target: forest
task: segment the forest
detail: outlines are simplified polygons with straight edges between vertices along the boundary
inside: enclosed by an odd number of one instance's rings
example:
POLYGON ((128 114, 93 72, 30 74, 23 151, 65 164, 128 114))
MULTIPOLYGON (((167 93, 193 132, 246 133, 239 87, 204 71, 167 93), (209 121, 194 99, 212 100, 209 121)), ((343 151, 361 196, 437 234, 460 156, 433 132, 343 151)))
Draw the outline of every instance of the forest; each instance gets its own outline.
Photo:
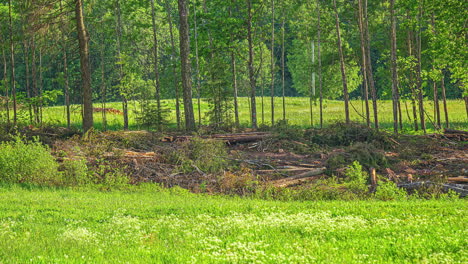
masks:
POLYGON ((468 1, 452 0, 125 0, 0 0, 0 263, 416 263, 468 263, 466 220, 468 187, 468 1))
MULTIPOLYGON (((304 110, 310 125, 323 127, 325 105, 331 100, 343 101, 342 113, 338 120, 350 122, 350 113, 359 115, 360 122, 379 129, 379 116, 390 114, 387 109, 379 111, 379 101, 391 100, 393 131, 403 130, 403 118, 414 131, 450 127, 450 104, 465 104, 468 119, 466 26, 467 4, 463 1, 305 1, 296 0, 266 1, 182 1, 106 0, 100 1, 14 0, 0 2, 2 65, 2 122, 39 125, 58 121, 70 128, 74 112, 82 116, 84 130, 93 127, 93 112, 98 111, 102 130, 107 128, 106 110, 108 102, 121 102, 121 128, 129 129, 129 115, 133 114, 142 126, 161 131, 172 123, 179 129, 194 130, 202 124, 218 127, 257 127, 261 125, 274 125, 281 120, 286 120, 290 101, 299 96, 309 98, 304 110), (59 117, 48 118, 46 106, 64 105, 64 110, 59 117), (247 120, 241 124, 239 100, 248 97, 247 120), (131 107, 132 102, 138 102, 138 107, 131 107)), ((463 119, 456 120, 466 127, 465 113, 451 113, 463 119)))

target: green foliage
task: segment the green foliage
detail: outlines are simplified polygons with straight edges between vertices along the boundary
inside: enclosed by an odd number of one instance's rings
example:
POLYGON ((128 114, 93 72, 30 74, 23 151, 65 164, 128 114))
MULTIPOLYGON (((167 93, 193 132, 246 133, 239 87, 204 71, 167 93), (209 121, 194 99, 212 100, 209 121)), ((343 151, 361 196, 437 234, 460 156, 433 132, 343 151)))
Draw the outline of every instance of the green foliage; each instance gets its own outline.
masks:
POLYGON ((73 186, 77 186, 90 184, 95 183, 93 179, 92 174, 89 170, 85 159, 65 159, 61 165, 62 175, 62 180, 63 184, 73 186))
POLYGON ((332 170, 339 168, 346 164, 349 164, 355 161, 357 161, 361 164, 367 169, 373 167, 377 169, 388 166, 388 161, 383 151, 376 148, 373 144, 359 142, 346 148, 344 152, 335 154, 330 157, 327 161, 327 166, 332 170))
POLYGON ((345 186, 351 191, 357 194, 363 194, 368 191, 367 190, 368 188, 366 182, 367 184, 368 175, 367 173, 363 171, 363 169, 361 165, 358 161, 355 161, 345 170, 346 180, 345 186))
POLYGON ((50 153, 48 147, 43 145, 36 139, 32 141, 29 141, 19 137, 14 137, 13 141, 0 143, 0 181, 6 183, 27 183, 43 185, 55 184, 60 182, 60 175, 58 171, 58 165, 54 158, 50 153))
POLYGON ((356 123, 347 124, 338 122, 320 130, 310 130, 308 133, 311 142, 322 145, 335 146, 349 146, 357 142, 365 142, 370 143, 379 147, 387 147, 391 145, 391 143, 387 134, 368 127, 362 124, 356 123))
POLYGON ((385 201, 394 200, 402 200, 407 198, 407 194, 405 190, 403 189, 398 188, 396 184, 394 182, 390 181, 385 181, 387 182, 380 182, 378 186, 375 193, 374 192, 374 197, 377 199, 385 201))
POLYGON ((159 131, 166 127, 169 122, 169 118, 170 110, 166 106, 162 106, 159 109, 156 102, 144 100, 140 105, 140 110, 135 110, 135 116, 136 114, 135 120, 138 124, 149 129, 151 128, 159 131))

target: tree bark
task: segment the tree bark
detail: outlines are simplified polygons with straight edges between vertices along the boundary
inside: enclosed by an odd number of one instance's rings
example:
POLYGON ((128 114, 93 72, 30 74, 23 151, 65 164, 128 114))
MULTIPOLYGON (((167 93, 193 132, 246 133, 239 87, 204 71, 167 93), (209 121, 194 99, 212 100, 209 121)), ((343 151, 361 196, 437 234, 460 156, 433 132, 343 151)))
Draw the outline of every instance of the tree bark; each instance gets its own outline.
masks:
POLYGON ((286 110, 285 91, 285 23, 284 0, 283 0, 282 13, 282 51, 281 58, 282 78, 282 98, 283 116, 283 120, 286 120, 286 110))
POLYGON ((347 83, 345 65, 343 52, 342 47, 341 37, 338 12, 336 4, 336 0, 333 0, 333 3, 335 15, 336 28, 337 36, 337 42, 340 59, 340 63, 342 78, 343 88, 343 92, 345 107, 345 115, 346 123, 348 124, 350 123, 349 108, 349 97, 347 83))
POLYGON ((153 43, 153 52, 154 66, 153 70, 155 81, 154 80, 155 88, 155 97, 157 105, 157 115, 158 121, 157 119, 158 129, 162 131, 162 123, 161 94, 160 87, 159 64, 159 44, 157 35, 156 16, 154 0, 151 0, 151 11, 152 21, 153 43))
MULTIPOLYGON (((409 71, 409 84, 412 95, 411 96, 411 100, 413 116, 414 127, 415 131, 419 130, 418 124, 418 120, 416 102, 417 95, 415 87, 414 76, 414 68, 410 66, 409 71)), ((413 58, 413 52, 412 37, 413 39, 412 29, 408 29, 407 34, 407 38, 408 56, 409 58, 413 58)), ((411 19, 410 18, 409 14, 407 12, 407 20, 411 19)))
POLYGON ((188 5, 187 0, 178 0, 178 5, 180 21, 180 27, 179 32, 180 38, 181 70, 183 90, 184 109, 186 130, 190 131, 194 131, 196 128, 194 117, 193 107, 192 102, 192 94, 191 71, 191 67, 189 55, 190 55, 189 35, 188 12, 188 5))
POLYGON ((9 23, 10 39, 10 43, 11 61, 10 59, 11 67, 11 78, 12 86, 11 84, 12 89, 13 105, 13 123, 15 127, 17 123, 17 107, 16 92, 16 88, 15 67, 15 53, 13 37, 12 13, 12 7, 11 0, 8 1, 9 7, 9 23))
POLYGON ((425 135, 426 133, 425 112, 424 107, 422 81, 422 27, 421 22, 423 9, 421 3, 419 3, 419 8, 418 6, 419 11, 418 20, 419 21, 417 41, 417 54, 418 58, 417 69, 417 83, 418 97, 419 109, 421 125, 421 128, 424 132, 425 135))
POLYGON ((368 81, 368 87, 370 87, 371 94, 372 98, 373 109, 374 121, 374 125, 377 130, 379 129, 378 109, 377 100, 377 93, 374 80, 373 73, 371 57, 370 40, 370 35, 368 27, 367 0, 364 0, 363 13, 363 29, 365 33, 366 39, 366 68, 367 72, 366 76, 368 81))
POLYGON ((275 85, 275 63, 274 59, 275 45, 275 0, 271 0, 272 16, 272 21, 271 50, 271 88, 270 92, 271 98, 271 125, 273 126, 275 123, 275 109, 274 105, 275 85))
POLYGON ((396 33, 396 23, 394 6, 395 0, 390 0, 390 5, 391 27, 391 61, 392 83, 392 90, 393 112, 393 122, 394 132, 398 134, 399 107, 398 85, 397 64, 397 57, 396 50, 397 52, 396 33))
POLYGON ((82 87, 83 101, 83 131, 86 132, 93 127, 93 113, 92 96, 91 79, 89 59, 89 44, 88 46, 89 38, 88 33, 87 33, 84 21, 82 0, 75 0, 75 11, 76 17, 78 38, 79 44, 80 59, 81 71, 82 87))
POLYGON ((173 83, 175 92, 176 102, 175 100, 176 106, 176 110, 177 128, 180 129, 181 127, 181 123, 180 102, 179 87, 178 83, 177 72, 177 66, 175 61, 176 59, 176 50, 174 37, 173 32, 173 27, 172 16, 171 14, 172 10, 171 5, 169 1, 166 2, 167 6, 167 9, 169 25, 171 44, 171 52, 172 56, 171 61, 172 61, 173 77, 173 83))
POLYGON ((364 20, 362 0, 358 0, 358 20, 360 35, 361 48, 362 62, 362 74, 363 78, 364 94, 363 94, 365 102, 366 116, 366 122, 368 127, 370 127, 370 113, 368 97, 368 86, 367 73, 366 54, 364 30, 363 20, 364 20))
MULTIPOLYGON (((117 25, 116 32, 117 30, 117 49, 119 64, 119 83, 122 84, 123 76, 124 75, 123 70, 122 55, 121 50, 122 26, 121 11, 120 4, 120 0, 115 0, 116 5, 117 25)), ((124 130, 128 130, 129 121, 128 118, 128 100, 127 96, 124 91, 124 93, 121 93, 122 99, 123 114, 124 124, 124 130)))
MULTIPOLYGON (((70 105, 69 86, 68 65, 67 50, 64 26, 63 16, 61 16, 61 22, 62 24, 61 29, 62 47, 63 59, 64 81, 64 90, 65 104, 66 114, 67 124, 67 128, 71 128, 71 120, 70 105)), ((60 0, 60 9, 63 14, 63 9, 62 0, 60 0)))
POLYGON ((8 73, 7 64, 7 57, 5 53, 5 51, 2 47, 3 66, 3 74, 4 76, 3 81, 5 89, 5 95, 6 101, 5 103, 6 107, 6 111, 7 125, 9 128, 10 124, 10 120, 9 93, 8 73))
POLYGON ((317 47, 318 67, 319 88, 319 92, 320 100, 319 98, 320 116, 320 128, 323 128, 323 101, 322 80, 322 71, 321 50, 321 17, 320 4, 320 0, 317 0, 317 47))
MULTIPOLYGON (((28 100, 31 100, 31 94, 30 79, 29 72, 30 74, 29 63, 29 49, 28 40, 25 40, 24 43, 24 51, 25 69, 26 89, 26 93, 28 100)), ((32 106, 30 102, 28 104, 29 120, 31 124, 33 123, 33 119, 32 106)))
POLYGON ((250 96, 251 98, 251 111, 252 127, 257 128, 257 122, 256 99, 256 80, 253 63, 254 59, 253 43, 252 34, 252 6, 251 0, 246 0, 247 4, 248 19, 247 22, 247 34, 249 50, 249 56, 248 65, 249 73, 249 77, 251 92, 250 96))
MULTIPOLYGON (((196 7, 194 4, 194 22, 195 38, 194 36, 195 42, 195 50, 196 68, 197 88, 197 94, 198 114, 198 125, 201 126, 201 78, 200 74, 199 57, 198 36, 198 32, 196 7)), ((231 35, 231 43, 232 41, 232 33, 231 35)), ((235 98, 236 102, 237 98, 235 98)))
POLYGON ((447 103, 446 96, 445 79, 445 72, 443 69, 442 74, 441 82, 442 94, 443 103, 445 122, 445 128, 449 128, 450 127, 449 123, 449 119, 447 103))

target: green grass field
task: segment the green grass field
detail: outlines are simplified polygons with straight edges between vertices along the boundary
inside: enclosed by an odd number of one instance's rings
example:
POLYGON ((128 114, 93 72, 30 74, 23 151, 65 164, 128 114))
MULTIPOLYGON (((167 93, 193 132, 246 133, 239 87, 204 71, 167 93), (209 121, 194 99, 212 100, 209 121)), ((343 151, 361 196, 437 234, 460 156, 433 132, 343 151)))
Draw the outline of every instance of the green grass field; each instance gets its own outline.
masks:
MULTIPOLYGON (((296 125, 305 128, 311 127, 309 104, 309 99, 301 97, 286 98, 287 109, 286 112, 286 117, 291 125, 296 125)), ((448 106, 449 118, 452 129, 468 129, 468 120, 466 114, 465 105, 462 100, 448 100, 448 106)), ((339 121, 344 121, 344 103, 341 101, 333 101, 327 100, 324 104, 324 124, 326 125, 339 121)), ((393 126, 392 107, 391 101, 379 101, 379 116, 381 128, 392 129, 393 126)), ((45 122, 65 126, 66 124, 66 117, 64 107, 52 107, 44 109, 45 122)), ((262 107, 261 98, 257 98, 257 112, 259 125, 264 124, 271 125, 271 109, 270 98, 264 98, 264 115, 262 119, 262 107)), ((240 116, 240 121, 243 126, 247 127, 250 125, 249 102, 247 98, 240 98, 239 102, 240 116)), ((362 117, 364 112, 362 101, 350 101, 354 108, 350 106, 350 113, 352 121, 365 122, 362 117)), ((122 116, 113 114, 107 114, 108 129, 115 130, 123 129, 123 120, 122 116)), ((136 130, 141 129, 136 122, 134 111, 139 109, 139 104, 136 102, 130 102, 129 106, 130 112, 130 129, 136 130)), ((434 121, 433 114, 433 103, 427 101, 425 107, 429 118, 426 118, 427 126, 429 131, 433 131, 433 126, 431 120, 434 121)), ((72 123, 74 127, 81 127, 81 121, 80 106, 73 106, 72 123)), ((405 103, 402 103, 404 130, 409 133, 412 129, 412 123, 407 115, 405 103)), ((170 122, 174 128, 176 123, 175 112, 175 100, 165 100, 166 105, 172 110, 170 117, 170 122)), ((282 119, 282 98, 276 98, 275 104, 276 120, 282 119)), ((319 127, 319 109, 318 104, 313 106, 313 122, 315 127, 319 127)), ((207 101, 203 100, 201 106, 203 124, 208 124, 208 120, 204 117, 209 108, 207 101)), ((98 129, 102 128, 102 113, 95 113, 95 124, 98 129)), ((106 107, 118 109, 122 109, 121 103, 108 103, 106 107)), ((194 99, 195 117, 197 118, 198 105, 194 99)), ((412 118, 411 105, 407 101, 409 114, 412 118)), ((101 104, 95 104, 95 107, 101 107, 101 104)), ((442 121, 444 121, 444 116, 442 112, 442 121)))
POLYGON ((189 194, 180 189, 162 190, 153 185, 125 191, 100 192, 91 190, 47 189, 26 189, 18 187, 0 187, 0 263, 333 263, 468 263, 467 201, 463 200, 424 200, 389 202, 368 201, 300 202, 283 202, 189 194))

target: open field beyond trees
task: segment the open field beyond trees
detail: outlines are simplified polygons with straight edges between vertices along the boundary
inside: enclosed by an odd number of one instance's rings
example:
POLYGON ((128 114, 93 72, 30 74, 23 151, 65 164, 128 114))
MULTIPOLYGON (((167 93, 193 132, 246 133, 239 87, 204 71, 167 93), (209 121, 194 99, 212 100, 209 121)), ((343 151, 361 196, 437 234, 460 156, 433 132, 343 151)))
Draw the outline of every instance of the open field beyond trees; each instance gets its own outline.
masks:
POLYGON ((154 185, 145 185, 125 191, 100 192, 89 189, 78 190, 62 189, 30 189, 12 186, 0 188, 0 263, 9 263, 371 263, 464 263, 468 262, 466 214, 468 208, 465 200, 404 201, 384 202, 375 201, 335 202, 284 202, 222 197, 190 194, 179 188, 163 190, 154 185))
MULTIPOLYGON (((289 124, 303 128, 311 128, 311 119, 309 98, 303 97, 286 97, 286 118, 289 124)), ((448 100, 449 119, 451 128, 456 129, 468 129, 468 119, 466 115, 465 103, 461 100, 448 100)), ((327 100, 324 103, 324 110, 323 114, 324 126, 327 126, 338 121, 344 122, 343 107, 343 101, 327 100)), ((62 106, 44 108, 44 122, 56 125, 66 126, 65 108, 62 106)), ((393 125, 392 108, 392 102, 389 100, 380 100, 378 105, 380 122, 380 126, 385 129, 391 130, 393 125)), ((271 107, 270 98, 264 98, 264 118, 262 118, 262 98, 258 97, 257 112, 259 125, 271 125, 271 107)), ((410 102, 402 102, 402 120, 404 128, 404 133, 415 133, 413 126, 413 122, 410 102), (405 112, 407 104, 409 113, 405 112)), ((247 127, 251 126, 249 99, 242 96, 239 100, 239 106, 240 122, 242 126, 247 127)), ((365 124, 365 111, 363 111, 363 101, 358 100, 354 100, 350 103, 355 107, 350 112, 351 120, 365 124)), ((129 128, 133 130, 143 129, 146 128, 137 123, 135 119, 135 110, 140 112, 140 104, 136 101, 129 102, 129 128)), ((108 129, 113 130, 119 130, 123 128, 123 118, 121 114, 109 112, 107 116, 108 129)), ((72 107, 71 123, 73 127, 81 127, 82 122, 81 109, 78 104, 72 107)), ((426 101, 427 125, 428 131, 434 131, 433 119, 433 103, 430 101, 426 101)), ((205 115, 209 110, 209 104, 207 100, 201 100, 202 124, 207 125, 210 124, 205 115)), ((275 111, 276 120, 281 120, 283 116, 282 107, 282 98, 279 97, 275 99, 275 111)), ((313 103, 313 127, 320 127, 318 101, 313 103)), ((94 112, 96 129, 102 129, 102 113, 94 112)), ((176 121, 175 110, 170 112, 168 120, 172 128, 176 128, 176 121)), ((106 107, 122 111, 122 102, 106 103, 106 107)), ((175 100, 164 100, 163 103, 169 109, 175 109, 175 100)), ((194 107, 196 113, 198 110, 197 100, 193 99, 194 107)), ((103 106, 95 102, 94 107, 99 108, 103 106)), ((231 111, 231 120, 233 114, 231 111)))

